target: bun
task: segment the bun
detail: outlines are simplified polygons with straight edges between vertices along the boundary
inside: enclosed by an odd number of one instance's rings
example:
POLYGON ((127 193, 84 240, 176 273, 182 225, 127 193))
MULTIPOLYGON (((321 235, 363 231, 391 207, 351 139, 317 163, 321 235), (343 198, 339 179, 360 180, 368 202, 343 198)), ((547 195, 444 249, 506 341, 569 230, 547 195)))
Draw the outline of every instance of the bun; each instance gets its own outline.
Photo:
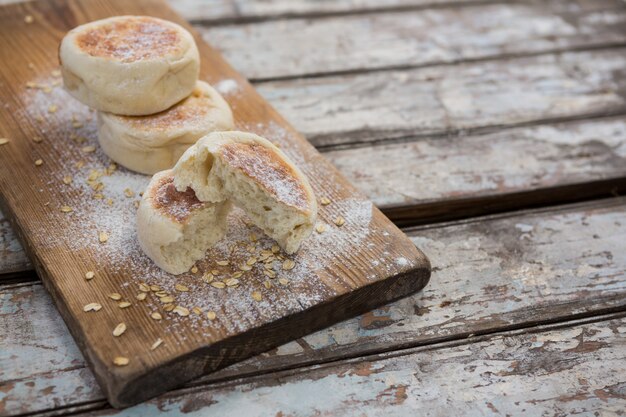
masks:
POLYGON ((191 95, 163 112, 146 116, 123 116, 102 112, 98 112, 98 140, 103 150, 112 160, 133 171, 151 175, 159 171, 172 168, 185 150, 203 136, 213 131, 231 130, 234 126, 233 116, 230 107, 218 92, 207 83, 198 81, 191 95))
POLYGON ((64 84, 69 93, 88 106, 97 110, 123 115, 145 115, 163 111, 189 95, 194 88, 199 75, 199 55, 193 36, 181 26, 161 19, 144 16, 117 16, 84 24, 68 32, 61 42, 59 53, 64 84))
POLYGON ((254 134, 234 131, 210 133, 185 152, 173 169, 174 183, 178 190, 193 189, 199 200, 215 203, 230 200, 245 211, 254 224, 275 240, 289 254, 296 252, 303 240, 310 235, 316 221, 317 207, 315 196, 306 177, 289 159, 283 152, 266 139, 254 134))
POLYGON ((199 201, 192 190, 186 189, 180 193, 174 186, 171 170, 165 170, 154 175, 143 195, 137 214, 137 226, 139 243, 145 254, 153 260, 155 264, 167 272, 177 275, 188 271, 196 261, 204 258, 207 250, 224 236, 227 226, 226 218, 231 206, 228 201, 213 203, 199 201))

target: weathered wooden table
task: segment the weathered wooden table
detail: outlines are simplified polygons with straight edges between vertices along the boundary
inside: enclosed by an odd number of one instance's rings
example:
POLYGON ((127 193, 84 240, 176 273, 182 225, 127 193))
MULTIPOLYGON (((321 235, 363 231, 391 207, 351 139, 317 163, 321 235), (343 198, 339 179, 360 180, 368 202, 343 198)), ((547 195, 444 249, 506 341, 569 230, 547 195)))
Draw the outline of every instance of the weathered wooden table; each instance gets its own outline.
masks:
POLYGON ((626 189, 626 4, 619 0, 490 1, 478 0, 292 1, 268 0, 179 0, 171 2, 235 67, 255 82, 257 89, 408 234, 428 254, 435 268, 431 282, 423 292, 301 339, 197 381, 157 399, 123 411, 111 410, 5 220, 0 220, 0 415, 36 414, 197 415, 265 416, 352 415, 622 415, 626 412, 626 199, 619 197, 626 189))

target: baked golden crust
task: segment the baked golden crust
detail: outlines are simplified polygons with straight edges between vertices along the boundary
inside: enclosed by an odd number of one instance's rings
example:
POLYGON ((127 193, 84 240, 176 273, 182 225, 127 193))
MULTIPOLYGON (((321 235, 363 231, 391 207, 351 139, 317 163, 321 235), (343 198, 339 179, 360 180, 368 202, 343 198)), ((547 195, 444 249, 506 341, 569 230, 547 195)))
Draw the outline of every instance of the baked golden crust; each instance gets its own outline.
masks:
POLYGON ((76 46, 81 50, 90 55, 96 57, 109 58, 127 63, 141 60, 157 58, 179 53, 182 49, 179 31, 173 26, 162 20, 145 16, 121 16, 88 29, 78 34, 75 39, 76 46))
POLYGON ((276 152, 258 143, 250 142, 248 143, 228 143, 221 146, 220 151, 221 156, 232 168, 237 169, 255 182, 280 202, 287 204, 305 211, 309 209, 310 203, 306 189, 297 172, 291 164, 286 161, 276 152))
POLYGON ((152 115, 142 116, 117 116, 124 122, 132 126, 133 129, 146 132, 149 131, 162 131, 168 129, 179 128, 187 126, 199 125, 208 114, 212 107, 216 105, 214 101, 209 96, 204 94, 200 88, 196 87, 190 96, 166 110, 152 115))
POLYGON ((154 187, 149 188, 146 192, 149 193, 148 198, 152 203, 152 206, 161 213, 169 217, 179 223, 185 223, 191 215, 193 211, 202 207, 207 204, 198 200, 194 191, 190 188, 182 192, 177 191, 173 183, 173 177, 170 173, 161 177, 156 183, 154 187))

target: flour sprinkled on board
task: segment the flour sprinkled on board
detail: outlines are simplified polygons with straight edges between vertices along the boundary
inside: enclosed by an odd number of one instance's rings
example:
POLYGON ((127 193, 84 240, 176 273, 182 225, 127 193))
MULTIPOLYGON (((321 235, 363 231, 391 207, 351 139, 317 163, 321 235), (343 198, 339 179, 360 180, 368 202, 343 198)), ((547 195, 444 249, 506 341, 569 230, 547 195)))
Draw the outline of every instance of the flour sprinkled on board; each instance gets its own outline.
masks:
MULTIPOLYGON (((140 197, 150 178, 116 166, 98 147, 95 113, 73 99, 59 87, 57 77, 38 81, 24 95, 29 119, 40 120, 40 135, 56 138, 50 143, 56 164, 62 166, 42 178, 41 188, 46 187, 64 207, 48 207, 64 226, 55 236, 40 236, 51 247, 66 248, 75 253, 88 255, 96 276, 88 282, 80 276, 80 285, 90 285, 103 273, 116 277, 116 285, 107 292, 119 294, 122 298, 163 328, 163 339, 169 334, 187 335, 165 340, 165 344, 177 344, 192 337, 204 345, 225 332, 247 331, 252 323, 266 323, 303 310, 335 295, 343 283, 333 272, 334 268, 358 267, 351 255, 360 250, 374 251, 371 239, 378 231, 371 226, 373 210, 372 202, 357 198, 341 198, 341 187, 335 184, 321 184, 319 178, 328 173, 328 163, 318 163, 319 156, 307 157, 285 128, 273 122, 253 124, 246 129, 262 135, 280 146, 309 177, 318 197, 332 197, 319 210, 319 222, 324 225, 324 233, 313 233, 296 255, 288 256, 278 249, 275 242, 253 226, 241 210, 235 209, 229 217, 229 235, 208 251, 206 258, 196 263, 196 271, 174 277, 158 268, 140 249, 136 236, 136 210, 140 197), (140 296, 142 284, 160 289, 140 296), (108 238, 103 241, 97 238, 103 231, 108 238), (338 218, 345 219, 345 223, 337 223, 338 218)), ((225 95, 239 92, 239 85, 233 80, 223 80, 215 87, 225 95)), ((383 257, 371 261, 370 267, 388 263, 383 257)), ((378 275, 368 273, 367 278, 376 279, 378 275)), ((103 304, 113 300, 96 300, 103 304)), ((146 340, 149 347, 155 340, 146 340)), ((99 314, 108 314, 104 308, 99 314)), ((38 144, 33 143, 34 153, 38 144)))
POLYGON ((220 81, 214 85, 217 91, 224 95, 230 95, 238 93, 240 89, 239 85, 236 80, 230 79, 226 79, 220 81))

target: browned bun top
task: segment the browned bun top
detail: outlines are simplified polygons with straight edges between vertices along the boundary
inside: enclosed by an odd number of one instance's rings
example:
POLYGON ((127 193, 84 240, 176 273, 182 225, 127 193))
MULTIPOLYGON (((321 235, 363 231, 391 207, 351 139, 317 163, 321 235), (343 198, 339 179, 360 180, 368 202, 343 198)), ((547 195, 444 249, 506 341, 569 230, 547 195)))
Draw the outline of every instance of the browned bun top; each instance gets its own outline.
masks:
POLYGON ((143 131, 164 130, 199 124, 207 115, 214 104, 210 97, 204 94, 200 88, 196 87, 193 91, 192 94, 172 107, 159 113, 145 116, 117 116, 125 122, 133 126, 134 129, 143 131))
POLYGON ((308 210, 310 204, 305 187, 299 174, 279 153, 261 144, 255 143, 228 143, 221 146, 221 156, 230 166, 241 171, 245 175, 255 181, 280 202, 304 210, 308 210))
POLYGON ((146 191, 149 193, 148 199, 152 201, 152 204, 155 209, 179 223, 184 223, 190 217, 194 210, 201 208, 207 204, 197 199, 194 191, 190 188, 183 192, 176 191, 173 181, 173 176, 171 174, 165 175, 161 178, 146 191))
POLYGON ((75 41, 78 48, 91 56, 115 59, 127 63, 141 60, 161 57, 179 53, 182 48, 179 30, 173 25, 159 19, 145 16, 121 16, 103 20, 100 24, 89 25, 77 35, 75 41))

